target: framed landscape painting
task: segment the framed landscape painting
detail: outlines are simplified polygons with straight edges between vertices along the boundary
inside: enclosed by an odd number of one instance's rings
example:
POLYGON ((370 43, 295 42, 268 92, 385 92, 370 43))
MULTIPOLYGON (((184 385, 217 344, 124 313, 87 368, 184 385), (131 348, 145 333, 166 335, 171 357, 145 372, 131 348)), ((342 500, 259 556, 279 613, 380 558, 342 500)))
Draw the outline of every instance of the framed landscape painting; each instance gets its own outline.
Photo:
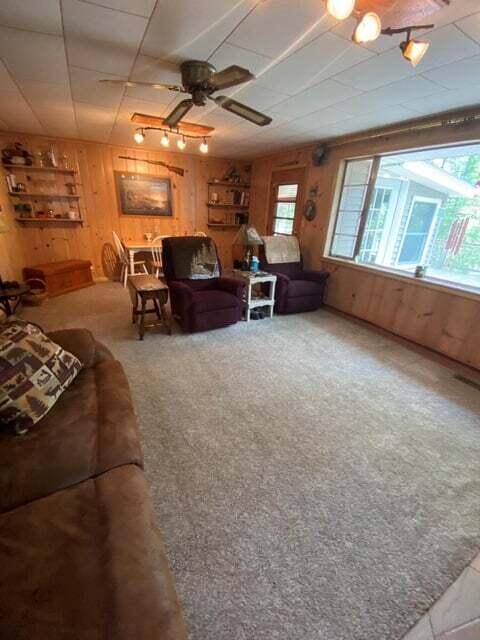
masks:
POLYGON ((127 215, 150 216, 173 216, 172 203, 172 195, 171 182, 170 178, 160 177, 151 175, 125 172, 115 171, 115 176, 120 207, 122 214, 127 215))

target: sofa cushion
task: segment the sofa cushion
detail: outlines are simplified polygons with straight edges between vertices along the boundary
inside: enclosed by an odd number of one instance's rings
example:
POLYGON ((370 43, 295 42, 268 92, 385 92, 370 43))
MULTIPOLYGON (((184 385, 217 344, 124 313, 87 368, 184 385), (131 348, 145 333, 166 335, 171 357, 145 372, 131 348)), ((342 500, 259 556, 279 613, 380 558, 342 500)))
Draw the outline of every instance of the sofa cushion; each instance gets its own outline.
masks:
POLYGON ((46 417, 24 436, 13 437, 4 433, 0 435, 0 513, 77 483, 123 464, 132 463, 142 465, 142 455, 136 421, 133 410, 128 384, 121 364, 109 357, 93 367, 84 369, 78 376, 74 383, 62 396, 46 417))
POLYGON ((51 340, 36 325, 19 321, 6 323, 0 330, 0 425, 5 426, 14 426, 17 430, 25 431, 42 419, 51 409, 65 390, 73 381, 81 369, 82 364, 74 355, 51 340))
POLYGON ((15 640, 84 638, 90 640, 133 640, 186 640, 186 633, 162 544, 155 524, 143 472, 134 465, 127 465, 9 512, 0 516, 1 543, 0 548, 0 637, 15 640))
POLYGON ((291 280, 289 284, 288 293, 288 297, 313 296, 321 296, 323 291, 323 285, 316 282, 305 280, 291 280))
POLYGON ((200 313, 230 308, 237 308, 239 303, 238 298, 228 292, 216 290, 210 290, 206 291, 198 291, 192 294, 192 303, 196 313, 200 313))

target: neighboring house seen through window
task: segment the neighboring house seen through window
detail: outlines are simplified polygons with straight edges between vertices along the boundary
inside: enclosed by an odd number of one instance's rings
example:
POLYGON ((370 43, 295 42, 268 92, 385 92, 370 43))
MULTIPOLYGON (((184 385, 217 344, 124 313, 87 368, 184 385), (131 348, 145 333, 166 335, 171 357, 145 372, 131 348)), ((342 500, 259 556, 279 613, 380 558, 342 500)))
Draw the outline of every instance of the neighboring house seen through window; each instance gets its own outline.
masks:
POLYGON ((480 288, 480 145, 473 144, 445 148, 423 149, 401 154, 349 160, 345 164, 330 251, 330 255, 364 264, 380 266, 413 273, 418 265, 427 268, 427 276, 471 288, 480 288))

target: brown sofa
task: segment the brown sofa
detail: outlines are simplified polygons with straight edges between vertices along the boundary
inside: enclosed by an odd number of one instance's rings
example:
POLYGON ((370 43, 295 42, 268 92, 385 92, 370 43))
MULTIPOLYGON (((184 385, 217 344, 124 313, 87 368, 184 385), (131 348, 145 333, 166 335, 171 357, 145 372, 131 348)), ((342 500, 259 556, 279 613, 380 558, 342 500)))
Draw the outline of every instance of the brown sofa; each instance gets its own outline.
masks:
POLYGON ((85 330, 68 330, 49 334, 52 339, 77 356, 84 365, 83 370, 49 413, 24 436, 18 437, 5 433, 0 434, 0 636, 6 640, 133 640, 186 640, 187 634, 159 533, 154 521, 150 499, 142 467, 142 453, 127 380, 119 362, 85 330))

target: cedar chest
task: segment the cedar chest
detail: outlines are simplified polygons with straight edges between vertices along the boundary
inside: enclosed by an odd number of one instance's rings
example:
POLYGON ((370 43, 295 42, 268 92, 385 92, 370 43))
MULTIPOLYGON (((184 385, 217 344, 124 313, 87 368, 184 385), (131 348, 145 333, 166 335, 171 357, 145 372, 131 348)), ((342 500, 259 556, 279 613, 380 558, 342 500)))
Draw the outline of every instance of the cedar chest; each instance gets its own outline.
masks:
POLYGON ((91 262, 87 260, 65 260, 67 261, 52 262, 23 268, 23 279, 27 281, 31 278, 36 278, 46 281, 47 292, 50 297, 56 296, 88 286, 92 285, 93 281, 91 269, 91 262))

